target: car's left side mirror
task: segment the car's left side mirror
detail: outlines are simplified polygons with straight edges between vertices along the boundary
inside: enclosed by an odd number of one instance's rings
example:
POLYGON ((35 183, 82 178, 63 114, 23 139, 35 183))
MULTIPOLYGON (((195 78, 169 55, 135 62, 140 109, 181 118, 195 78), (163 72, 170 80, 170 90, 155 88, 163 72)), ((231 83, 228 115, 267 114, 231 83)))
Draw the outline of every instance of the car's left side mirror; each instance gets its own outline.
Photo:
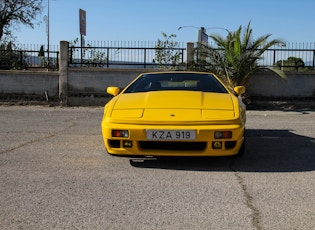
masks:
POLYGON ((107 89, 107 93, 111 95, 116 96, 119 94, 120 90, 120 88, 118 87, 108 87, 107 89))
POLYGON ((246 90, 244 86, 236 86, 234 89, 235 92, 238 96, 244 94, 246 90))

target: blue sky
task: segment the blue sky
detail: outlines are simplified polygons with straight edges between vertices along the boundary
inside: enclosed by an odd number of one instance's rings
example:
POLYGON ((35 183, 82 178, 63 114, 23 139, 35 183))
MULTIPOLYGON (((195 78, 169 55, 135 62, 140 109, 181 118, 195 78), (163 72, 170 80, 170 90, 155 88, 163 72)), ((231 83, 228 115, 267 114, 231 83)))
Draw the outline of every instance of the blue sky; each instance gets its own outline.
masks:
MULTIPOLYGON (((85 41, 155 41, 162 38, 162 32, 168 34, 176 34, 176 40, 182 42, 195 42, 197 38, 197 29, 189 27, 178 30, 178 27, 184 26, 209 27, 221 27, 234 31, 240 26, 246 27, 250 20, 254 38, 267 34, 272 34, 271 39, 280 38, 287 42, 308 43, 315 43, 315 0, 309 0, 238 0, 218 0, 214 1, 208 0, 114 0, 50 0, 50 44, 59 45, 59 40, 73 40, 80 37, 79 28, 79 8, 86 11, 87 25, 85 41)), ((20 25, 15 34, 19 44, 47 44, 46 25, 42 18, 48 13, 45 7, 43 14, 38 16, 38 20, 42 22, 33 29, 20 25)), ((215 29, 208 29, 207 33, 216 33, 224 35, 227 31, 215 29)), ((47 0, 43 0, 47 6, 47 0)))

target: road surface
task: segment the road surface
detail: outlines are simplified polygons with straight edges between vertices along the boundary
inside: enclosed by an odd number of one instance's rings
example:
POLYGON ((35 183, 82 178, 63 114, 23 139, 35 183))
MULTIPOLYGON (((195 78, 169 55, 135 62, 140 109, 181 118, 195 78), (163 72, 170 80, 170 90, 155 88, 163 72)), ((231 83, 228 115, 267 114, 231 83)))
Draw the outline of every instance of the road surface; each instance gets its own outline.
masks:
POLYGON ((0 106, 0 229, 315 229, 315 111, 247 111, 247 147, 245 156, 241 158, 228 157, 224 158, 205 158, 135 159, 112 157, 106 153, 103 143, 100 126, 103 108, 74 108, 27 106, 0 106))

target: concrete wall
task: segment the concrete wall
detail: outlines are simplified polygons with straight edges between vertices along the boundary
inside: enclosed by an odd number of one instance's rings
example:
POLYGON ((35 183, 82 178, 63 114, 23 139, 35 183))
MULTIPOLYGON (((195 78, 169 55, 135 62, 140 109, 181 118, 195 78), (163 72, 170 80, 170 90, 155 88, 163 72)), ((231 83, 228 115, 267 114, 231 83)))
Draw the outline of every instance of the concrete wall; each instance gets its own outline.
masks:
POLYGON ((29 94, 44 95, 46 91, 49 97, 58 97, 59 77, 59 72, 29 71, 18 71, 2 70, 0 73, 0 94, 29 94))
POLYGON ((17 95, 23 96, 26 95, 39 96, 45 97, 46 92, 49 100, 60 101, 61 104, 66 105, 72 105, 76 106, 81 105, 103 105, 108 101, 110 97, 106 92, 106 88, 109 86, 117 86, 122 88, 124 87, 137 76, 141 73, 155 71, 157 70, 141 69, 112 69, 90 68, 68 68, 66 72, 66 78, 62 77, 64 81, 60 81, 61 76, 60 72, 34 71, 20 71, 0 70, 0 100, 7 98, 18 98, 17 95), (65 88, 64 82, 65 80, 67 83, 65 88))
MULTIPOLYGON (((108 86, 117 86, 123 88, 132 80, 142 72, 149 72, 157 70, 141 69, 111 69, 89 68, 68 68, 67 73, 67 94, 66 96, 68 105, 103 105, 109 98, 105 91, 108 86)), ((250 78, 247 88, 248 95, 262 97, 279 97, 283 98, 302 97, 315 97, 315 73, 287 73, 287 79, 282 79, 270 72, 262 72, 254 75, 250 78)), ((0 71, 0 94, 29 94, 44 95, 46 91, 49 97, 58 100, 60 87, 59 86, 59 72, 17 71, 0 71)))
POLYGON ((123 88, 131 81, 137 76, 145 70, 137 70, 115 69, 111 70, 107 69, 93 68, 78 68, 74 69, 68 69, 68 93, 67 104, 73 106, 79 106, 94 105, 101 106, 105 104, 111 97, 111 96, 106 93, 106 88, 109 86, 117 86, 123 88))
POLYGON ((247 90, 248 94, 252 96, 275 97, 315 97, 315 73, 286 73, 287 79, 283 79, 274 74, 270 72, 261 72, 257 73, 250 78, 248 83, 247 90))
POLYGON ((79 68, 75 69, 68 69, 68 91, 69 95, 78 94, 104 94, 108 86, 117 86, 122 88, 124 87, 137 76, 141 73, 148 70, 132 70, 116 69, 108 70, 110 69, 90 68, 79 68))

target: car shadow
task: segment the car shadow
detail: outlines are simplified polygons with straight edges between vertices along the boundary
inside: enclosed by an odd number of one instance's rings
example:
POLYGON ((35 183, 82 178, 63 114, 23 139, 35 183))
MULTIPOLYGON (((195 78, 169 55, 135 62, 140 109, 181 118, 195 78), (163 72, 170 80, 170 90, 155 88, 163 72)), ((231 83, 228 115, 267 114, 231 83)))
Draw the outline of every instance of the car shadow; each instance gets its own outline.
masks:
POLYGON ((200 171, 229 171, 252 172, 296 172, 315 171, 315 139, 310 137, 299 135, 290 130, 259 130, 251 129, 246 131, 246 151, 244 156, 240 157, 175 157, 153 158, 138 158, 130 159, 131 166, 136 167, 175 170, 200 171))

